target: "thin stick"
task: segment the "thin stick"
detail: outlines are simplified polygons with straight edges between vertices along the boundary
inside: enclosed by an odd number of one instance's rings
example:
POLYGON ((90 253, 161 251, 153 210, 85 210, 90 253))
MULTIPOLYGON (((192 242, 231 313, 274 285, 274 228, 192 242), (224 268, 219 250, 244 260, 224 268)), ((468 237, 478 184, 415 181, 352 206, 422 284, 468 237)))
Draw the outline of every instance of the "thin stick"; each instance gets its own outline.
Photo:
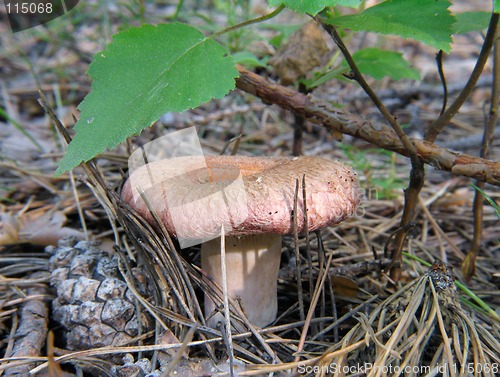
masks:
POLYGON ((293 225, 294 245, 296 264, 297 290, 299 306, 300 321, 304 321, 305 317, 304 300, 303 296, 302 283, 302 279, 300 267, 300 254, 298 234, 298 199, 299 185, 299 181, 300 180, 296 179, 296 183, 294 196, 293 217, 293 225))
MULTIPOLYGON (((82 207, 79 198, 78 192, 76 188, 76 184, 73 172, 70 170, 69 175, 70 181, 75 202, 81 225, 84 232, 86 241, 89 241, 89 235, 82 207)), ((39 91, 40 97, 39 102, 54 123, 55 124, 60 124, 65 130, 65 127, 59 119, 53 110, 50 106, 45 96, 41 90, 39 91)), ((68 141, 68 137, 60 132, 58 132, 59 138, 62 140, 63 136, 67 143, 68 141)))
POLYGON ((364 78, 353 58, 336 29, 331 25, 323 23, 315 16, 315 20, 329 33, 343 54, 352 72, 347 78, 355 80, 359 84, 391 126, 398 137, 403 144, 412 159, 418 159, 416 148, 410 141, 399 124, 396 117, 391 114, 364 78))
MULTIPOLYGON (((324 269, 321 277, 319 277, 316 283, 313 296, 311 297, 311 301, 307 315, 301 335, 298 346, 298 353, 302 352, 306 339, 310 322, 314 314, 314 312, 320 296, 320 294, 323 289, 326 277, 328 276, 328 266, 330 266, 334 253, 330 253, 327 263, 327 268, 324 269)), ((300 354, 295 357, 296 363, 300 358, 300 354)))
MULTIPOLYGON (((408 152, 391 128, 384 123, 365 119, 357 115, 342 111, 328 103, 302 94, 296 90, 279 85, 241 67, 237 66, 240 75, 236 80, 237 88, 260 98, 264 103, 275 104, 286 110, 301 114, 310 122, 330 130, 355 137, 376 145, 381 148, 398 153, 404 156, 408 156, 408 152)), ((500 162, 492 161, 469 155, 444 148, 432 143, 416 138, 409 138, 410 142, 414 145, 421 160, 439 170, 452 172, 457 175, 475 178, 500 187, 500 162)))
POLYGON ((312 297, 313 293, 313 269, 311 252, 310 237, 309 233, 306 229, 309 229, 308 224, 308 217, 307 210, 308 212, 307 203, 306 186, 305 173, 302 178, 302 189, 303 209, 303 213, 304 229, 306 230, 305 235, 306 247, 306 254, 308 266, 309 285, 309 289, 310 297, 312 297))
MULTIPOLYGON (((490 147, 495 129, 495 125, 498 119, 498 109, 500 98, 500 41, 496 32, 497 37, 494 42, 492 82, 492 90, 490 107, 484 130, 480 157, 484 158, 488 158, 490 153, 490 147)), ((484 197, 480 191, 476 189, 473 203, 474 225, 474 230, 471 250, 467 265, 463 265, 462 269, 465 277, 469 279, 475 274, 475 262, 481 245, 483 228, 483 203, 484 197)), ((477 181, 476 186, 482 190, 486 187, 484 182, 477 181)))
POLYGON ((441 50, 440 49, 436 56, 436 60, 438 71, 439 76, 443 87, 443 99, 442 108, 440 114, 440 116, 445 112, 447 104, 448 96, 448 90, 445 76, 443 68, 443 51, 441 50))
MULTIPOLYGON (((396 117, 391 114, 364 78, 348 49, 334 26, 323 23, 316 16, 314 19, 319 22, 322 26, 331 36, 343 54, 351 70, 351 74, 347 77, 355 80, 359 84, 391 126, 406 150, 410 158, 411 164, 411 168, 408 187, 404 193, 405 204, 400 223, 400 228, 404 228, 410 224, 414 219, 417 205, 417 200, 424 183, 425 175, 424 165, 418 155, 416 148, 404 132, 396 117)), ((390 278, 394 281, 399 281, 401 272, 402 250, 403 244, 406 237, 404 233, 400 232, 396 234, 393 246, 391 256, 394 262, 391 268, 390 278)))
POLYGON ((474 88, 483 70, 492 49, 498 23, 499 19, 499 13, 492 13, 486 36, 476 64, 465 86, 456 99, 450 106, 429 128, 424 137, 425 141, 434 142, 443 129, 459 110, 474 88))
POLYGON ((221 231, 220 235, 221 239, 221 247, 220 251, 221 255, 221 271, 222 279, 223 303, 224 307, 225 327, 225 332, 227 340, 227 344, 226 344, 228 352, 229 360, 230 371, 231 377, 234 377, 234 355, 232 335, 230 314, 230 310, 228 297, 227 274, 225 254, 225 233, 224 226, 221 226, 221 231))
POLYGON ((244 27, 249 26, 249 25, 266 21, 278 15, 285 7, 283 4, 277 8, 273 11, 263 16, 248 20, 236 25, 231 26, 214 34, 209 37, 211 39, 215 38, 219 36, 238 29, 244 27))

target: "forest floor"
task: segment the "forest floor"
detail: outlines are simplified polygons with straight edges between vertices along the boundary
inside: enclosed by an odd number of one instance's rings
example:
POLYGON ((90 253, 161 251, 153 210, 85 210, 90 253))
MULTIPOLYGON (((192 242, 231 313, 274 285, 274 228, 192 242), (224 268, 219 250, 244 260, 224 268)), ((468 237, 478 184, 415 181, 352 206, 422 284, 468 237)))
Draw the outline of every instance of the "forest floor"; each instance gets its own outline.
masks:
MULTIPOLYGON (((41 88, 60 121, 70 129, 78 115, 77 106, 90 90, 90 78, 85 74, 93 55, 105 47, 113 34, 128 25, 140 25, 140 17, 151 24, 163 21, 173 7, 147 4, 142 16, 138 6, 93 1, 82 4, 63 17, 46 25, 12 34, 7 23, 0 23, 0 107, 6 113, 0 115, 0 348, 0 375, 16 375, 15 367, 28 372, 41 365, 38 375, 63 376, 98 375, 139 376, 158 368, 182 376, 218 375, 233 367, 242 373, 271 373, 274 369, 254 369, 246 367, 315 359, 298 374, 315 374, 313 366, 327 363, 317 356, 332 355, 333 347, 356 323, 354 312, 365 318, 393 292, 388 287, 387 246, 399 226, 410 172, 410 159, 353 137, 337 135, 320 126, 306 122, 302 153, 343 161, 356 171, 364 194, 359 209, 350 220, 321 232, 324 251, 320 251, 315 235, 299 238, 300 262, 296 262, 294 236, 285 237, 278 287, 280 317, 266 332, 233 334, 232 352, 223 333, 194 327, 201 324, 173 311, 178 303, 157 312, 169 329, 144 325, 143 333, 124 347, 86 349, 87 353, 75 353, 79 344, 69 350, 66 329, 52 317, 52 301, 56 295, 51 255, 45 248, 69 237, 100 242, 99 248, 110 256, 116 253, 115 243, 122 254, 137 252, 138 244, 111 215, 117 208, 103 200, 102 190, 118 191, 123 183, 131 149, 174 131, 195 126, 205 153, 221 154, 232 140, 240 136, 238 155, 289 156, 293 153, 293 114, 236 89, 223 99, 219 99, 180 114, 169 113, 129 142, 99 156, 96 167, 106 182, 103 189, 80 167, 57 178, 53 175, 66 146, 37 100, 41 88), (178 343, 186 346, 177 352, 147 346, 154 344, 173 345, 178 343), (312 317, 305 318, 315 295, 319 294, 312 317), (335 320, 351 312, 343 322, 331 329, 335 320), (38 313, 42 320, 30 319, 26 311, 38 313), (146 367, 136 361, 143 359, 154 364, 146 367), (325 262, 332 256, 325 276, 325 262), (236 355, 227 363, 227 353, 236 355), (323 285, 315 283, 324 275, 323 285), (331 277, 340 271, 343 278, 331 277), (301 274, 301 284, 297 284, 297 274, 301 274), (67 358, 54 362, 54 356, 67 358), (47 340, 48 331, 56 336, 47 340)), ((469 317, 498 337, 498 323, 491 317, 500 315, 500 216, 489 202, 483 199, 482 238, 474 276, 468 282, 462 275, 462 262, 472 246, 474 230, 474 180, 427 166, 425 183, 419 199, 415 221, 405 243, 400 288, 423 277, 435 260, 444 261, 453 271, 452 276, 470 289, 493 313, 470 308, 471 294, 458 290, 469 317)), ((369 80, 370 84, 411 137, 420 137, 441 111, 443 94, 435 60, 436 51, 414 42, 392 37, 376 37, 368 34, 349 42, 353 50, 375 43, 400 51, 421 74, 421 81, 369 80)), ((488 63, 474 91, 435 144, 474 156, 479 156, 492 86, 492 66, 488 63)), ((484 37, 477 32, 455 36, 451 52, 443 60, 451 102, 463 86, 474 66, 484 37)), ((344 111, 383 123, 382 116, 356 83, 345 80, 333 80, 315 90, 311 96, 338 105, 344 111)), ((248 45, 255 51, 275 53, 268 41, 280 28, 255 27, 252 31, 232 35, 225 41, 235 49, 248 45)), ((219 9, 191 9, 187 6, 180 16, 209 32, 228 17, 219 9)), ((204 285, 196 282, 197 270, 187 270, 194 292, 193 300, 203 297, 204 285)), ((307 20, 287 12, 272 21, 273 25, 289 22, 299 25, 307 20)), ((179 252, 190 265, 199 265, 199 247, 179 252)), ((499 187, 487 184, 483 190, 495 203, 500 203, 499 187)), ((499 161, 499 137, 494 137, 489 160, 499 161)), ((162 237, 139 226, 145 240, 162 237)), ((270 68, 258 72, 270 80, 279 80, 270 68)), ((414 290, 403 300, 422 299, 414 290)), ((298 366, 290 364, 287 368, 275 369, 279 374, 298 366)))

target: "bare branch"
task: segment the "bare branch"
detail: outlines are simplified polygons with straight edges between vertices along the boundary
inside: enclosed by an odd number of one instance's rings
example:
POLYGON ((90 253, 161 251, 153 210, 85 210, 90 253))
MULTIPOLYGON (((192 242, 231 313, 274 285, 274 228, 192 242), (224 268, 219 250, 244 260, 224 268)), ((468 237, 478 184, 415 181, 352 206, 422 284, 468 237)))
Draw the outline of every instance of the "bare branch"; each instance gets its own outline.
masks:
MULTIPOLYGON (((238 66, 240 77, 236 80, 237 88, 259 97, 264 103, 275 104, 294 113, 302 115, 309 121, 335 131, 365 140, 387 150, 393 151, 404 156, 408 156, 407 151, 392 129, 383 123, 367 120, 360 117, 335 108, 327 103, 316 100, 293 89, 284 87, 238 66)), ((410 138, 411 143, 415 146, 419 159, 437 169, 480 180, 500 187, 500 163, 450 150, 420 139, 410 138)))

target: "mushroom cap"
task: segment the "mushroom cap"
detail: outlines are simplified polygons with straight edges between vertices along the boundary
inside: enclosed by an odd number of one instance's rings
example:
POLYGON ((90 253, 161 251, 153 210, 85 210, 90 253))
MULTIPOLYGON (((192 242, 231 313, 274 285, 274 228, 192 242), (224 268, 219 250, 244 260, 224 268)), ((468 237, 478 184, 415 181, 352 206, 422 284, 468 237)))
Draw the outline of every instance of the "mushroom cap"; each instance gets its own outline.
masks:
POLYGON ((142 191, 170 233, 177 237, 209 240, 220 235, 221 225, 224 225, 226 235, 271 234, 291 234, 294 229, 293 211, 296 188, 298 183, 297 208, 297 230, 301 233, 337 224, 354 214, 360 200, 360 194, 355 173, 343 163, 322 158, 310 157, 193 156, 176 158, 149 163, 132 172, 122 191, 122 198, 150 223, 155 224, 154 219, 140 193, 142 191), (307 228, 304 220, 303 177, 305 177, 305 189, 307 216, 307 228))

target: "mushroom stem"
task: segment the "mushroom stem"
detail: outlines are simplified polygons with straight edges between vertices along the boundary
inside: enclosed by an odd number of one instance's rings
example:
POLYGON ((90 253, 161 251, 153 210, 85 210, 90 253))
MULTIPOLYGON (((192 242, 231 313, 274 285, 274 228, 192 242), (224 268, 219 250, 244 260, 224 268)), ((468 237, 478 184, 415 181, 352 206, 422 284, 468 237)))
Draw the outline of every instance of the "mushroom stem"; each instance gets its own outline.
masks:
MULTIPOLYGON (((233 298, 239 298, 250 322, 256 326, 263 327, 275 320, 277 313, 277 283, 281 252, 281 235, 271 234, 262 234, 258 235, 236 236, 226 236, 225 243, 225 258, 226 262, 228 295, 233 298)), ((222 285, 221 260, 221 248, 220 237, 204 243, 201 249, 202 268, 217 284, 222 285)), ((215 327, 218 321, 223 321, 223 315, 219 313, 212 315, 217 306, 206 294, 205 299, 205 314, 208 319, 208 326, 215 327)))

